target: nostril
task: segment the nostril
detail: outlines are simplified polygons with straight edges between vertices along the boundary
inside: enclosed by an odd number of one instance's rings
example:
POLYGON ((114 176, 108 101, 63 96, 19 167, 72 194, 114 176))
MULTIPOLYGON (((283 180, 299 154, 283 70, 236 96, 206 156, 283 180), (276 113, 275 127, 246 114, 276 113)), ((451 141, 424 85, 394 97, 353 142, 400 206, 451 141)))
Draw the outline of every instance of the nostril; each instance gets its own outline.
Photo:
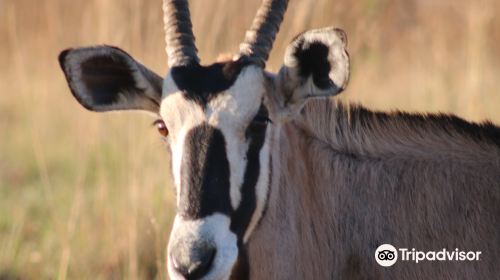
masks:
POLYGON ((213 261, 215 257, 216 251, 214 247, 208 246, 203 246, 203 248, 199 248, 190 252, 187 258, 181 255, 185 255, 180 252, 173 251, 171 255, 172 260, 172 264, 175 270, 182 275, 188 280, 200 279, 209 271, 213 261))

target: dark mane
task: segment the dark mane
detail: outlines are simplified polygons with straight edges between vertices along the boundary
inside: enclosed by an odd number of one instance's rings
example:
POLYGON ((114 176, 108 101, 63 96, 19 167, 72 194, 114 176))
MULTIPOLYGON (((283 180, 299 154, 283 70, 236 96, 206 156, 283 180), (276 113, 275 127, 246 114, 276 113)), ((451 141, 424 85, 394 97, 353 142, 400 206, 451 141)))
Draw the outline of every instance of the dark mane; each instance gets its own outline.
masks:
POLYGON ((497 145, 500 149, 500 127, 495 125, 490 121, 486 121, 479 123, 467 121, 453 114, 437 113, 411 113, 399 111, 388 112, 375 111, 371 111, 359 105, 354 105, 349 107, 351 116, 355 115, 352 125, 360 125, 355 122, 368 123, 370 119, 376 119, 381 123, 389 123, 395 120, 403 122, 416 129, 425 129, 429 128, 436 129, 440 129, 443 133, 447 134, 451 137, 457 134, 461 135, 469 139, 479 143, 491 143, 497 145))
POLYGON ((399 153, 412 152, 430 155, 435 152, 472 154, 476 152, 481 154, 491 150, 492 144, 500 153, 500 127, 488 121, 480 123, 470 122, 451 114, 421 114, 396 111, 388 113, 370 110, 358 105, 346 105, 339 101, 327 100, 315 100, 307 103, 302 113, 302 118, 299 122, 307 122, 305 128, 312 134, 320 140, 327 143, 336 150, 350 154, 363 155, 378 155, 386 153, 399 153))

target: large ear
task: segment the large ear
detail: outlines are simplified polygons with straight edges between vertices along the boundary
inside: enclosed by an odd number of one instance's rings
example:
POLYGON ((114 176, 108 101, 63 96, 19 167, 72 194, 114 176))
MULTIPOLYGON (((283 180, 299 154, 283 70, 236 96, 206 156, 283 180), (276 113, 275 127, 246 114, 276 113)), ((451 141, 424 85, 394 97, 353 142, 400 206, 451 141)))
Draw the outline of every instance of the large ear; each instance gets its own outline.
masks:
POLYGON ((341 92, 347 85, 349 74, 349 57, 345 48, 347 43, 347 37, 344 31, 340 29, 330 27, 308 31, 297 36, 286 49, 284 63, 276 78, 276 99, 279 103, 279 107, 288 111, 296 111, 302 107, 307 99, 313 97, 327 97, 335 95, 341 92))
POLYGON ((136 61, 127 53, 117 48, 108 46, 96 46, 83 48, 69 49, 62 52, 59 56, 60 65, 63 70, 72 93, 79 103, 89 110, 96 111, 125 110, 136 109, 158 113, 161 96, 163 79, 136 61))

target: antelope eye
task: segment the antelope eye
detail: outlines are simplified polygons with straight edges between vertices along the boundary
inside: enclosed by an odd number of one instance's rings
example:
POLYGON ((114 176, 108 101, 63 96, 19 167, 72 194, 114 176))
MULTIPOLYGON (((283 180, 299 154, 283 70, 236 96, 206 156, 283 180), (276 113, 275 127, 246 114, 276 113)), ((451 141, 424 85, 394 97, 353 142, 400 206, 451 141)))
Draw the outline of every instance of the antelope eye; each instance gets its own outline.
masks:
POLYGON ((169 133, 169 132, 163 120, 159 119, 152 124, 155 125, 157 127, 158 131, 163 137, 167 137, 169 133))

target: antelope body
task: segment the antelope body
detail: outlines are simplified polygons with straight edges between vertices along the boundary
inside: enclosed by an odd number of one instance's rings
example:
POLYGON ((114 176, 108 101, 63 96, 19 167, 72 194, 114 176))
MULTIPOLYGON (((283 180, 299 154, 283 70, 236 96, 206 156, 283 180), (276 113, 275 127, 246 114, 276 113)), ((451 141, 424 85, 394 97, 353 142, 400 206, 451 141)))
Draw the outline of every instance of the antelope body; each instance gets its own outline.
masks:
POLYGON ((155 124, 168 143, 172 165, 172 175, 176 189, 176 216, 168 246, 167 265, 171 279, 493 279, 500 274, 500 128, 490 123, 476 124, 448 115, 419 115, 373 112, 357 106, 349 106, 328 98, 341 92, 347 84, 349 73, 349 58, 345 49, 347 40, 343 30, 331 28, 312 30, 298 35, 287 48, 282 69, 276 74, 265 71, 265 63, 289 1, 265 0, 234 59, 205 66, 200 64, 194 40, 187 1, 164 0, 164 14, 169 70, 164 80, 120 49, 106 46, 71 49, 62 52, 59 59, 73 95, 85 108, 95 111, 125 110, 132 109, 152 112, 159 117, 155 124), (379 266, 373 257, 377 247, 385 243, 422 250, 459 249, 481 251, 481 260, 468 262, 400 262, 389 268, 379 266))

